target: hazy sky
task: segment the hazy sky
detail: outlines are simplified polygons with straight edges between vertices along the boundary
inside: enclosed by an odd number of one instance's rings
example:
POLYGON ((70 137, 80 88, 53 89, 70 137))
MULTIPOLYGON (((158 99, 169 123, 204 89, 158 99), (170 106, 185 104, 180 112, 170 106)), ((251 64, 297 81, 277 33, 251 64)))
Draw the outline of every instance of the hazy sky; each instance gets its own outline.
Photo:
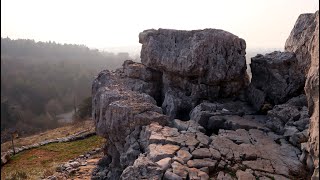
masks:
POLYGON ((133 50, 141 46, 138 42, 138 33, 144 30, 152 28, 156 29, 160 28, 181 29, 185 30, 211 28, 223 29, 232 33, 246 40, 248 48, 282 48, 299 14, 304 13, 313 13, 318 10, 319 0, 196 0, 192 1, 186 0, 163 0, 159 1, 147 0, 36 0, 1 0, 1 37, 32 39, 39 41, 54 41, 62 43, 84 44, 91 48, 96 48, 101 49, 113 47, 126 48, 133 50))

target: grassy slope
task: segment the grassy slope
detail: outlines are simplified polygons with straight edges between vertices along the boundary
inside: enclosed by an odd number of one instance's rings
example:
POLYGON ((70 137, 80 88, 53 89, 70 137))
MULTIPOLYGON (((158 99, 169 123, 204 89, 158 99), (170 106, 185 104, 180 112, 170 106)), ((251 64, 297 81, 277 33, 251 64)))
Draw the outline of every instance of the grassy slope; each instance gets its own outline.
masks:
MULTIPOLYGON (((15 139, 14 141, 15 147, 19 147, 36 143, 46 140, 64 137, 74 134, 81 131, 86 130, 94 131, 94 125, 92 120, 88 120, 83 122, 79 122, 62 127, 46 131, 35 135, 22 138, 15 139)), ((11 144, 11 140, 7 142, 1 144, 1 152, 3 152, 7 151, 12 148, 11 144)))
MULTIPOLYGON (((10 179, 14 176, 24 180, 27 175, 27 179, 38 179, 42 176, 47 176, 52 175, 55 170, 56 166, 71 159, 75 158, 80 155, 95 148, 100 147, 106 142, 103 138, 97 136, 93 136, 88 138, 81 140, 71 142, 59 143, 54 143, 43 146, 36 148, 24 151, 12 157, 12 159, 5 165, 1 169, 1 180, 10 179)), ((36 135, 15 140, 16 146, 29 145, 48 139, 67 136, 83 130, 94 130, 93 121, 86 121, 84 122, 78 123, 55 129, 47 131, 43 133, 36 135)), ((11 148, 11 142, 1 144, 1 148, 3 151, 3 148, 7 149, 11 148)))

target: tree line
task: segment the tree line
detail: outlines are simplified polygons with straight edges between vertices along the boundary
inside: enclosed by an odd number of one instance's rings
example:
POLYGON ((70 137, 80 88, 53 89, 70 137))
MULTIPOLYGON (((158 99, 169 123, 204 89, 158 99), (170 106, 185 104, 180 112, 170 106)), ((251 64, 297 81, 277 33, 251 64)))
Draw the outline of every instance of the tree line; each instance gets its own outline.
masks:
POLYGON ((120 53, 116 54, 95 49, 90 49, 84 45, 66 44, 61 44, 53 42, 36 42, 33 40, 23 39, 13 40, 9 38, 1 38, 1 138, 2 142, 5 138, 4 134, 10 129, 17 129, 21 135, 26 135, 34 133, 59 126, 56 115, 67 112, 72 110, 75 103, 79 106, 84 103, 88 103, 88 98, 91 94, 91 84, 95 76, 104 69, 114 69, 120 67, 123 61, 130 58, 128 53, 120 53))

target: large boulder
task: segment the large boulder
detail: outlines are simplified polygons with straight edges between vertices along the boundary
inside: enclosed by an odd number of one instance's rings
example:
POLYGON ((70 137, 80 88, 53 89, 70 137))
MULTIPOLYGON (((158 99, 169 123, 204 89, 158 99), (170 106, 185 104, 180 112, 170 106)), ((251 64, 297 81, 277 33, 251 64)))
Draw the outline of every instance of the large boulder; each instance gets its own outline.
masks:
POLYGON ((298 18, 285 44, 285 51, 291 52, 295 53, 298 61, 299 66, 299 70, 304 73, 305 77, 306 76, 310 67, 311 61, 311 50, 310 52, 311 45, 314 40, 313 38, 313 34, 315 31, 317 25, 315 22, 316 17, 316 13, 310 13, 306 14, 301 14, 298 18))
POLYGON ((141 62, 148 67, 155 70, 163 72, 163 89, 164 101, 162 106, 166 113, 172 118, 179 117, 183 119, 189 117, 182 117, 181 113, 185 113, 189 111, 203 100, 212 100, 221 97, 228 97, 237 95, 241 90, 245 88, 248 82, 248 77, 246 73, 245 51, 246 45, 244 40, 226 31, 215 29, 196 30, 190 31, 162 29, 156 30, 146 30, 139 34, 139 41, 142 45, 141 54, 141 62))
POLYGON ((304 85, 304 77, 301 72, 300 74, 298 61, 294 53, 288 52, 282 52, 277 51, 264 55, 258 55, 253 57, 250 65, 252 73, 252 78, 251 83, 249 87, 249 93, 253 93, 248 95, 250 101, 254 106, 258 111, 266 101, 273 104, 280 104, 285 102, 289 99, 293 97, 302 93, 304 85))

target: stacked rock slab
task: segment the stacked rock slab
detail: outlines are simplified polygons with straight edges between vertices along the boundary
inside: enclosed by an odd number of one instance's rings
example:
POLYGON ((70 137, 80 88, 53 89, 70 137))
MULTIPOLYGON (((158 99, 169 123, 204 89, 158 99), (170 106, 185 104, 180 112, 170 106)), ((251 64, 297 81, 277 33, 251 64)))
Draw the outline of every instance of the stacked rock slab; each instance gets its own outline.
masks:
MULTIPOLYGON (((140 155, 133 165, 127 167, 121 175, 121 179, 166 179, 170 180, 175 179, 199 179, 207 180, 211 178, 216 179, 224 179, 223 177, 228 176, 230 180, 236 178, 229 175, 233 173, 242 178, 249 177, 255 179, 259 178, 262 179, 289 179, 293 174, 297 175, 300 171, 301 164, 296 155, 301 151, 287 143, 284 139, 278 139, 271 133, 266 133, 256 129, 244 130, 246 129, 228 130, 220 130, 218 135, 208 136, 201 132, 193 128, 189 128, 186 130, 179 130, 174 127, 162 126, 157 123, 153 123, 143 127, 140 133, 140 140, 143 144, 142 148, 145 153, 140 155), (275 140, 282 142, 277 144, 275 140), (222 172, 229 172, 225 174, 222 172)), ((188 122, 181 121, 178 123, 185 123, 187 127, 188 122)))
POLYGON ((162 114, 162 109, 156 105, 155 99, 146 94, 132 91, 125 87, 121 79, 112 72, 106 70, 101 72, 95 80, 94 80, 92 88, 93 98, 92 102, 93 108, 92 116, 95 121, 96 130, 97 134, 107 139, 106 149, 106 153, 112 160, 109 166, 111 170, 108 177, 117 179, 124 167, 133 164, 133 161, 140 155, 139 145, 131 142, 135 142, 139 135, 135 132, 140 132, 139 128, 143 125, 147 125, 153 122, 158 122, 161 124, 165 124, 167 120, 166 116, 162 114))
POLYGON ((303 92, 304 82, 304 76, 299 70, 299 66, 298 61, 294 53, 288 52, 282 52, 277 51, 264 55, 258 55, 252 58, 250 66, 252 73, 252 77, 251 82, 248 89, 248 94, 249 100, 257 110, 260 110, 265 103, 267 102, 271 104, 280 104, 285 102, 291 98, 300 94, 303 92))
POLYGON ((178 117, 182 114, 186 114, 202 100, 212 100, 221 97, 228 97, 236 95, 247 85, 248 79, 246 72, 245 51, 246 45, 244 40, 226 31, 215 29, 211 29, 188 31, 163 29, 155 30, 146 30, 139 34, 139 41, 142 45, 141 54, 141 62, 146 66, 157 71, 160 71, 163 75, 162 81, 163 85, 162 91, 164 99, 162 106, 166 114, 170 116, 172 119, 176 117, 184 119, 188 119, 188 117, 178 117))

